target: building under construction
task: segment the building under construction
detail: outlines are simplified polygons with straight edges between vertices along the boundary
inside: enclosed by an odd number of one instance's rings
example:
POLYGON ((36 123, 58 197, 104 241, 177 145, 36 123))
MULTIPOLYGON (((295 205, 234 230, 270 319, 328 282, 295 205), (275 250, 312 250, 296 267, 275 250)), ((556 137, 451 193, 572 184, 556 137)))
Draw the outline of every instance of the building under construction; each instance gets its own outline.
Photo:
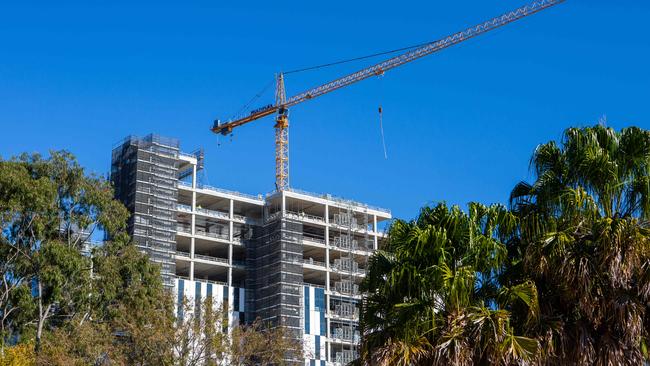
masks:
POLYGON ((257 318, 290 329, 297 338, 302 338, 305 346, 305 365, 344 365, 357 357, 357 349, 360 338, 358 327, 359 284, 365 275, 369 255, 381 245, 384 235, 382 228, 391 217, 390 211, 353 201, 288 188, 265 195, 254 196, 203 185, 196 179, 203 166, 203 152, 199 151, 189 154, 181 152, 178 140, 152 135, 143 138, 129 137, 115 147, 112 154, 111 177, 117 196, 132 213, 128 229, 139 247, 161 266, 164 282, 177 294, 179 305, 185 298, 194 300, 212 297, 217 303, 229 303, 231 324, 250 321, 257 318))

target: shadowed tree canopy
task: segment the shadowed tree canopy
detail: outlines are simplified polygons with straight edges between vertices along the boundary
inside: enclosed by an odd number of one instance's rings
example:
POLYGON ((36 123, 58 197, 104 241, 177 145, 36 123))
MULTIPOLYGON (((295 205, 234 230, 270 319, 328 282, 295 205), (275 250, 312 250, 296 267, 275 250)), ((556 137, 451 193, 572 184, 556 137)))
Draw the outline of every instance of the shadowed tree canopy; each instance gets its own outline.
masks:
POLYGON ((534 280, 540 293, 541 317, 534 334, 540 340, 544 354, 539 364, 616 365, 642 365, 647 357, 650 293, 650 144, 650 132, 635 127, 625 128, 619 132, 603 126, 567 129, 560 145, 552 142, 538 146, 530 161, 536 178, 533 183, 522 182, 513 189, 511 199, 513 210, 520 219, 520 247, 522 272, 534 280))

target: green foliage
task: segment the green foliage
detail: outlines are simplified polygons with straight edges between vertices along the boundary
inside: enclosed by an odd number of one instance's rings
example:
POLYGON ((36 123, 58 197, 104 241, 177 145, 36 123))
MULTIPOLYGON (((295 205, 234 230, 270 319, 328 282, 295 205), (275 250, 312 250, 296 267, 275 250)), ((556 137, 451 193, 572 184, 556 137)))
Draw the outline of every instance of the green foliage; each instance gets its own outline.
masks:
POLYGON ((33 342, 39 364, 67 365, 72 364, 93 364, 103 359, 119 364, 161 365, 172 364, 171 346, 173 342, 173 307, 169 295, 163 288, 158 269, 130 243, 125 231, 128 211, 114 199, 112 189, 106 181, 86 174, 71 154, 64 152, 53 152, 47 160, 39 155, 24 155, 8 161, 0 161, 0 263, 3 273, 0 289, 0 314, 2 322, 2 353, 8 340, 17 339, 23 342, 33 342), (93 232, 102 229, 114 240, 93 249, 91 258, 81 253, 93 232))
POLYGON ((374 365, 430 365, 509 364, 513 362, 526 362, 537 354, 537 341, 515 334, 510 324, 512 311, 516 305, 525 318, 535 319, 539 312, 536 289, 533 283, 524 282, 508 288, 500 282, 500 277, 508 263, 508 253, 505 242, 515 235, 517 219, 500 205, 487 206, 471 203, 468 215, 456 206, 449 208, 444 204, 423 208, 416 220, 409 222, 398 220, 391 225, 387 247, 371 256, 368 273, 362 288, 370 293, 362 306, 361 324, 363 336, 361 357, 363 362, 374 365))
POLYGON ((173 307, 169 293, 163 289, 158 269, 141 253, 132 245, 126 243, 110 242, 93 250, 93 274, 90 279, 90 291, 86 293, 86 312, 81 312, 45 333, 43 345, 38 355, 38 363, 53 365, 84 365, 105 362, 128 365, 173 365, 173 357, 171 350, 174 344, 173 307))
POLYGON ((423 208, 416 220, 408 222, 398 220, 390 227, 388 246, 371 257, 369 273, 363 287, 370 292, 362 310, 363 343, 360 363, 383 365, 468 364, 513 364, 640 365, 648 360, 650 279, 650 132, 634 127, 617 132, 610 128, 596 126, 588 128, 569 128, 561 143, 550 142, 539 146, 530 161, 535 181, 518 183, 511 192, 511 212, 502 207, 471 204, 466 215, 458 207, 447 208, 444 204, 423 208))

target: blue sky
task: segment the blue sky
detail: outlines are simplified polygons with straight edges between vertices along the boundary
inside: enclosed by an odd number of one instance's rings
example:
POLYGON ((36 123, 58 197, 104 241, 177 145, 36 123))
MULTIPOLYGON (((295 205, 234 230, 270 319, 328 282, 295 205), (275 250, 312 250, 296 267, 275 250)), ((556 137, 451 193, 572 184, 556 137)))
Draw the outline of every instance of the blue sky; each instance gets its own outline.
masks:
MULTIPOLYGON (((185 151, 206 148, 206 177, 209 184, 250 193, 263 193, 273 190, 273 121, 270 117, 241 128, 231 139, 214 135, 208 130, 214 118, 227 119, 272 79, 275 72, 323 63, 434 40, 524 4, 522 0, 419 1, 329 1, 228 2, 224 1, 147 2, 95 1, 38 2, 5 2, 0 9, 0 156, 6 158, 24 151, 71 150, 90 171, 104 174, 108 171, 111 146, 128 134, 142 135, 152 132, 179 138, 185 151)), ((650 15, 650 3, 642 1, 569 0, 564 4, 390 72, 380 79, 370 79, 291 109, 291 184, 296 188, 339 195, 392 209, 395 216, 412 219, 423 204, 441 201, 464 205, 469 201, 506 202, 510 190, 518 180, 529 179, 528 162, 535 145, 560 137, 565 127, 592 125, 605 114, 608 125, 617 128, 633 125, 649 128, 650 44, 645 24, 650 15), (384 159, 377 109, 381 103, 384 111, 384 130, 389 159, 384 159)), ((293 94, 369 64, 362 62, 286 77, 287 94, 293 94)), ((272 92, 265 93, 258 105, 272 102, 272 92)))

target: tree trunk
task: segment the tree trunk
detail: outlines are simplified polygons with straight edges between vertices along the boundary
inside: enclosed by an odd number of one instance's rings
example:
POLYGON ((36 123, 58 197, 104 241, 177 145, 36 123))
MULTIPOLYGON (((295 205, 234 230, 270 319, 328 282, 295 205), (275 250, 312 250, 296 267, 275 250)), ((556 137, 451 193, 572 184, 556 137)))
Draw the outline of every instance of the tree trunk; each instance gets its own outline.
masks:
POLYGON ((35 352, 37 353, 40 351, 42 336, 43 327, 46 320, 49 315, 49 312, 52 305, 48 305, 43 311, 42 290, 42 285, 40 279, 38 281, 38 298, 39 316, 36 336, 35 345, 35 352))

